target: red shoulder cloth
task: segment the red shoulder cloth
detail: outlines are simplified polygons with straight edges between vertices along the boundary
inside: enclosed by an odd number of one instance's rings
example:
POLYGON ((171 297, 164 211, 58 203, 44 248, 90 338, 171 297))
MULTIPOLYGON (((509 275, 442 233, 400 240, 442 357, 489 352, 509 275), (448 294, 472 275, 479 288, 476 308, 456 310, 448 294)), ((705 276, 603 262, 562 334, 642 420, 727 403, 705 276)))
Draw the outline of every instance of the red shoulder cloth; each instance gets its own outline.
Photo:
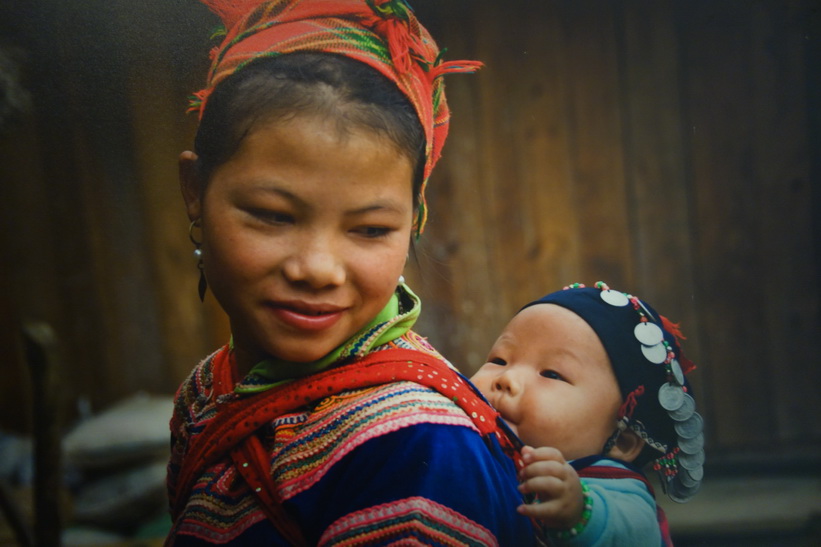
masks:
MULTIPOLYGON (((254 432, 281 415, 340 392, 402 381, 410 381, 433 389, 452 400, 463 409, 483 436, 495 435, 506 453, 512 458, 517 468, 521 465, 519 452, 497 422, 498 413, 479 396, 460 374, 436 357, 416 350, 390 348, 372 353, 360 360, 321 372, 260 393, 218 405, 215 417, 205 425, 204 430, 191 439, 179 475, 175 498, 171 500, 172 517, 175 521, 182 512, 195 482, 209 466, 230 455, 237 469, 258 496, 270 519, 293 545, 303 545, 304 541, 294 523, 284 515, 271 477, 269 456, 254 432)), ((212 361, 215 399, 233 389, 228 350, 216 354, 212 361)))

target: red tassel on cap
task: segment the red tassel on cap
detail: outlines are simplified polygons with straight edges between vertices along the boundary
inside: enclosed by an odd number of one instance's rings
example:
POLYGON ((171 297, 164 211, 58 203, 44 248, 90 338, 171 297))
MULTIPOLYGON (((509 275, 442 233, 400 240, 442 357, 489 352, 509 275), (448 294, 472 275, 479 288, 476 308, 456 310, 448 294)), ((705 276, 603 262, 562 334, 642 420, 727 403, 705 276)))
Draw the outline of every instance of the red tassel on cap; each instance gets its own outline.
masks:
POLYGON ((645 389, 643 385, 641 385, 630 393, 620 408, 618 414, 619 419, 625 417, 631 418, 635 408, 638 403, 637 398, 644 394, 645 389))
POLYGON ((682 333, 680 329, 680 323, 674 323, 662 315, 660 315, 664 329, 672 334, 676 340, 676 345, 679 351, 679 363, 684 374, 688 373, 696 368, 695 364, 684 356, 683 352, 680 345, 679 340, 686 340, 686 337, 682 333))

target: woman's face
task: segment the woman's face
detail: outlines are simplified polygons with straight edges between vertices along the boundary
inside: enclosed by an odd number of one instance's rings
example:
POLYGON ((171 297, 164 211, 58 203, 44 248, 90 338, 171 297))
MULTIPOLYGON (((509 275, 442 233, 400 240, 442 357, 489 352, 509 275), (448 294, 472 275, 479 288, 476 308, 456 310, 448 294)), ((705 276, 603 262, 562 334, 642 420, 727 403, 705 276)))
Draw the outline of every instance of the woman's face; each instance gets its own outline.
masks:
POLYGON ((577 314, 555 304, 539 304, 528 307, 513 317, 490 351, 487 361, 471 379, 524 443, 535 447, 550 446, 559 449, 567 460, 600 454, 607 440, 616 429, 617 415, 622 402, 620 390, 605 350, 593 329, 577 314))
POLYGON ((285 121, 262 123, 245 138, 235 155, 215 169, 201 198, 193 167, 194 153, 181 155, 182 184, 190 219, 201 218, 203 260, 209 287, 229 317, 240 366, 248 367, 269 356, 296 362, 310 362, 323 357, 372 320, 391 298, 406 262, 412 225, 412 163, 391 141, 371 131, 355 128, 341 134, 334 119, 304 115, 285 121))

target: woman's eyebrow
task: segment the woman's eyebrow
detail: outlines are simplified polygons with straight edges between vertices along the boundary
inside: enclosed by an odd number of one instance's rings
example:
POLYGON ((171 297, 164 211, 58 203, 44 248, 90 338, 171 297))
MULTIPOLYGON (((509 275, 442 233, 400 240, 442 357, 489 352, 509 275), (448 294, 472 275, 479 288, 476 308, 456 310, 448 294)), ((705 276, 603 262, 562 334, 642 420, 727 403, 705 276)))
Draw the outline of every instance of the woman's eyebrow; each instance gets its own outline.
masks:
POLYGON ((388 199, 388 200, 379 201, 349 210, 344 213, 347 215, 357 215, 375 211, 384 211, 404 213, 407 208, 393 200, 388 199))

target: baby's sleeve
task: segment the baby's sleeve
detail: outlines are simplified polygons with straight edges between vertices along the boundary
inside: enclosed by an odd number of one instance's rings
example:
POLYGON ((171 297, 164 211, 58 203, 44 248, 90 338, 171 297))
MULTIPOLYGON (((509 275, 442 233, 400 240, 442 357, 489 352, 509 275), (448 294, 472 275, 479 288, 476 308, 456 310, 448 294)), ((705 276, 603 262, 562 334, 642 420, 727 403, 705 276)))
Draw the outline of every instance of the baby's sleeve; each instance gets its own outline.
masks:
POLYGON ((555 545, 580 546, 607 546, 620 547, 626 545, 638 547, 656 547, 663 545, 655 499, 642 481, 630 478, 609 479, 589 478, 581 478, 588 485, 592 509, 590 519, 579 534, 570 538, 559 540, 555 534, 550 535, 555 545))

